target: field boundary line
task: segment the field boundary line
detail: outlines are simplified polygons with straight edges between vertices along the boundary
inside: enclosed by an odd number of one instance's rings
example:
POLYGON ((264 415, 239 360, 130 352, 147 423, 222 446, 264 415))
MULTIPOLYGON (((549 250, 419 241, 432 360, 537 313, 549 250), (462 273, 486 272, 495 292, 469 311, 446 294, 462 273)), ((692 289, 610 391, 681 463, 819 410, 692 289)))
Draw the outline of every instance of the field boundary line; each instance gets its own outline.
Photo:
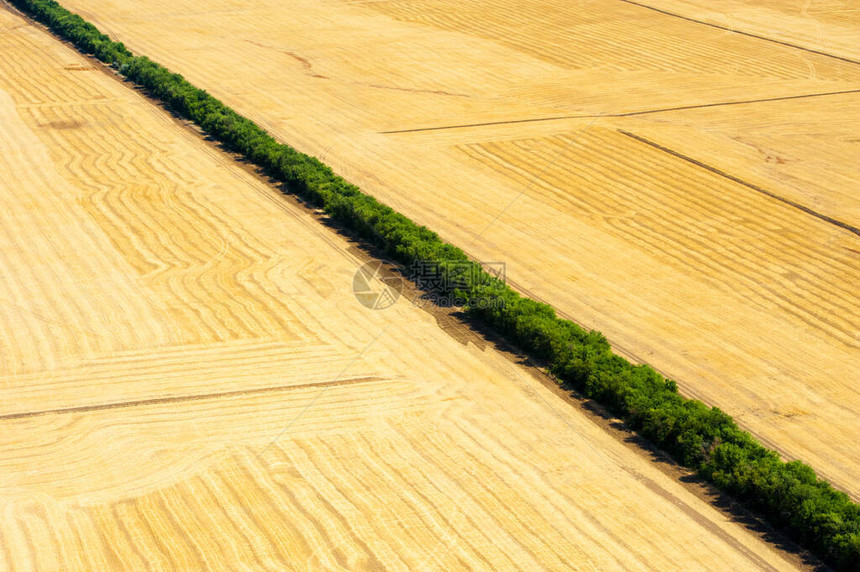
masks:
POLYGON ((652 6, 633 0, 617 0, 625 3, 636 6, 662 14, 687 21, 733 33, 765 41, 800 50, 818 55, 835 59, 860 66, 860 62, 844 56, 840 56, 789 42, 768 37, 750 32, 734 29, 730 27, 697 19, 652 6))
POLYGON ((828 223, 836 226, 860 236, 860 229, 847 223, 838 220, 758 186, 705 163, 635 134, 622 129, 618 129, 619 133, 704 169, 783 203, 828 223))
POLYGON ((364 376, 348 379, 309 383, 266 387, 254 389, 207 393, 155 398, 71 407, 6 414, 0 415, 0 422, 5 421, 24 419, 49 415, 71 414, 116 409, 121 409, 155 405, 190 402, 234 397, 255 396, 271 393, 286 392, 296 389, 321 388, 325 390, 339 386, 376 382, 385 380, 387 378, 374 376, 364 376))
POLYGON ((364 355, 369 348, 375 344, 378 340, 391 326, 389 324, 378 334, 354 357, 334 380, 333 382, 322 387, 321 391, 287 424, 282 431, 256 455, 257 460, 273 445, 284 436, 291 427, 295 423, 333 386, 350 367, 364 355))
POLYGON ((396 134, 478 127, 541 122, 576 119, 607 118, 619 118, 678 111, 727 106, 751 104, 819 97, 860 93, 860 88, 840 91, 793 95, 759 99, 718 102, 636 111, 613 113, 589 114, 546 117, 489 122, 428 127, 381 131, 377 134, 396 134))

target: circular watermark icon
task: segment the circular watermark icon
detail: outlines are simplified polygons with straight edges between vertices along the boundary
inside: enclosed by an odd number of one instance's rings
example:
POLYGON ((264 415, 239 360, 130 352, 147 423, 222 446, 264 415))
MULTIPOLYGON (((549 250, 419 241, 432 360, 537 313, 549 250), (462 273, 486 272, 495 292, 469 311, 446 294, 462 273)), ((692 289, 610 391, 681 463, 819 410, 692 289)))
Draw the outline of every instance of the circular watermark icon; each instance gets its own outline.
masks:
POLYGON ((366 307, 373 310, 381 310, 391 307, 400 298, 403 288, 403 280, 400 275, 385 271, 386 263, 378 260, 372 260, 362 265, 356 272, 353 279, 353 291, 357 300, 366 307))

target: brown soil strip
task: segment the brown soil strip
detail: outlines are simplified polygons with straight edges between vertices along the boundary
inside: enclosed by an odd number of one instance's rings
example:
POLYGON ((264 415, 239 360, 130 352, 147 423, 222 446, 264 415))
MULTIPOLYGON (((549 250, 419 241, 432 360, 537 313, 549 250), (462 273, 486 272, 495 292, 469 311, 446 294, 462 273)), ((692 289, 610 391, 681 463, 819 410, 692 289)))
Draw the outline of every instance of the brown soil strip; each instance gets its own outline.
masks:
POLYGON ((648 110, 614 113, 571 115, 490 122, 441 126, 422 128, 380 131, 379 134, 394 134, 444 130, 462 128, 491 126, 526 123, 541 122, 572 119, 590 119, 605 117, 609 118, 626 117, 705 108, 749 104, 800 99, 856 93, 860 93, 860 89, 786 96, 748 100, 709 103, 648 110))
POLYGON ((748 32, 737 30, 729 27, 692 18, 654 7, 632 0, 619 0, 619 1, 673 17, 729 32, 766 41, 788 47, 819 55, 854 64, 860 65, 860 62, 852 59, 805 47, 787 42, 748 32))
POLYGON ((21 419, 53 414, 59 414, 82 413, 113 409, 177 403, 243 396, 255 396, 268 393, 282 392, 297 389, 320 388, 325 389, 340 386, 379 381, 383 378, 375 377, 360 377, 348 379, 304 384, 295 384, 246 390, 242 390, 157 398, 73 407, 34 411, 0 415, 0 421, 21 419))

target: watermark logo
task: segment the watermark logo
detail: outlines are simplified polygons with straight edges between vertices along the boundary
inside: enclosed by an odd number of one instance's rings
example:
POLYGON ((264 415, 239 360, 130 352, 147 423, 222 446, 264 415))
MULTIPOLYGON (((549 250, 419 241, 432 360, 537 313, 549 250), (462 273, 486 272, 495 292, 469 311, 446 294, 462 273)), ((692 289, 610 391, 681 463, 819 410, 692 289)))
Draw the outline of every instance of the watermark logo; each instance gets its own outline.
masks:
POLYGON ((403 290, 403 280, 401 276, 385 271, 386 264, 377 260, 372 260, 361 266, 356 272, 353 279, 353 292, 359 303, 372 310, 382 310, 393 306, 400 297, 403 290))
MULTIPOLYGON (((412 302, 413 306, 422 307, 429 304, 444 308, 471 308, 484 309, 501 307, 504 303, 502 299, 497 297, 467 297, 469 292, 477 285, 494 281, 502 283, 506 282, 506 265, 502 262, 447 261, 443 263, 420 261, 414 262, 409 269, 409 279, 423 292, 416 295, 412 302)), ((373 310, 382 310, 393 306, 403 294, 404 286, 404 278, 385 269, 392 265, 376 260, 363 264, 355 274, 353 280, 353 291, 356 298, 362 305, 373 310)))
POLYGON ((466 261, 447 262, 443 264, 418 260, 412 263, 410 277, 419 289, 431 292, 452 292, 456 290, 467 290, 470 286, 479 283, 487 275, 501 282, 506 282, 506 266, 504 262, 485 262, 477 263, 466 261))

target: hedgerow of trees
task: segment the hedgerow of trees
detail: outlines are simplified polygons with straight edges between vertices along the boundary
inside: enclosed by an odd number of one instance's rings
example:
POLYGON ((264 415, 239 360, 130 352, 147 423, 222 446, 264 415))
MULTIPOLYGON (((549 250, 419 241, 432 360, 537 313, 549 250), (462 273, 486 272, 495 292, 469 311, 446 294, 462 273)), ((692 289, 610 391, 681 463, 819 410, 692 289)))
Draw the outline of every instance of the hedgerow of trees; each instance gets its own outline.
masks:
POLYGON ((190 119, 228 148, 245 156, 271 177, 285 183, 288 189, 321 209, 345 227, 386 250, 390 256, 407 267, 417 260, 438 265, 443 273, 452 273, 440 282, 459 285, 455 295, 470 300, 494 300, 492 304, 470 304, 469 312, 546 365, 556 377, 617 414, 631 427, 720 488, 739 499, 839 570, 860 570, 860 507, 799 461, 783 462, 775 452, 764 447, 719 409, 681 396, 675 384, 646 365, 634 365, 613 353, 603 335, 557 317, 552 307, 522 296, 474 265, 461 250, 440 240, 439 236, 360 191, 318 160, 277 142, 272 136, 207 93, 145 57, 135 57, 122 43, 114 42, 76 14, 70 13, 52 0, 10 0, 17 6, 83 51, 112 66, 184 118, 190 119))

